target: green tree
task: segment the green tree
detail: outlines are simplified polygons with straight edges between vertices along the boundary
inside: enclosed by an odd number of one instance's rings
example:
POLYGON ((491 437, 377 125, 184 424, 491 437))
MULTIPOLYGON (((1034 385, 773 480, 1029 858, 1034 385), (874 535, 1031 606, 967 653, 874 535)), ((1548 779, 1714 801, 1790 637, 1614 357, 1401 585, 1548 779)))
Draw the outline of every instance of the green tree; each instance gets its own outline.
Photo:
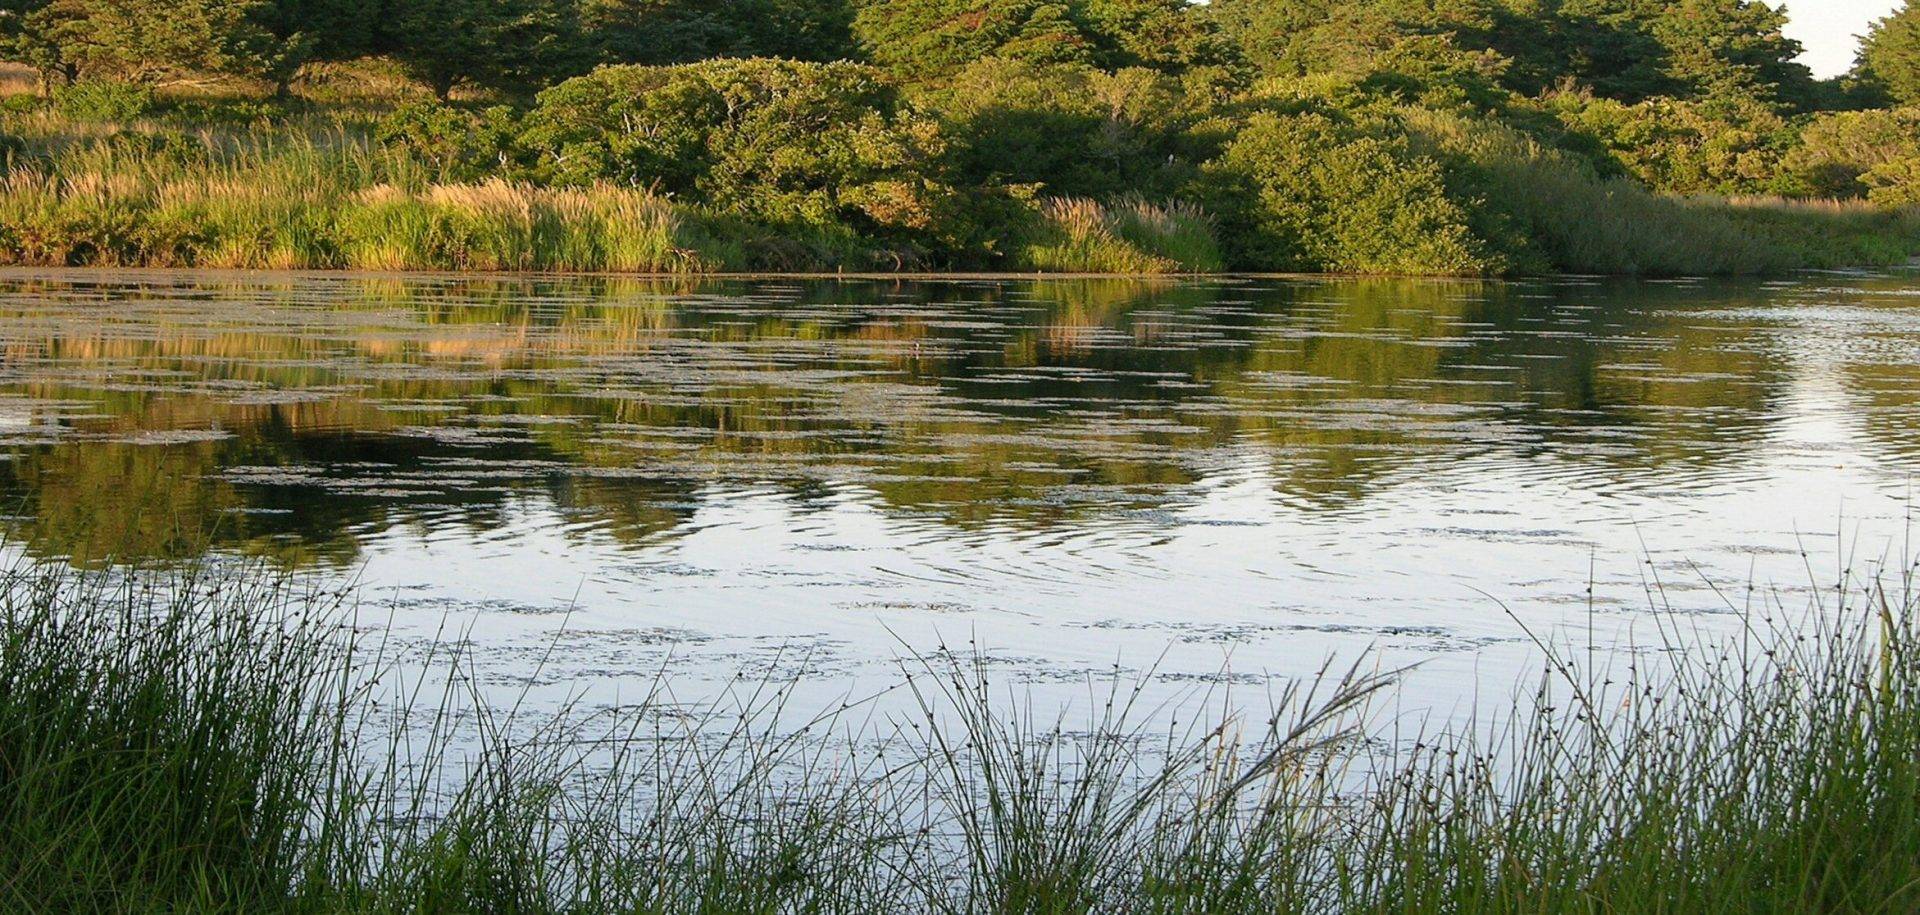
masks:
POLYGON ((1130 192, 1155 197, 1169 196, 1189 176, 1191 156, 1184 146, 1189 106, 1178 78, 1146 68, 1127 68, 1111 74, 1087 65, 1036 64, 990 57, 974 63, 919 98, 942 122, 952 145, 951 158, 965 184, 1026 186, 1048 195, 1106 199, 1130 192))
POLYGON ((893 86, 876 69, 856 64, 743 59, 664 67, 608 66, 543 91, 528 117, 520 143, 539 156, 542 177, 552 182, 577 185, 603 181, 648 187, 763 223, 846 228, 868 234, 909 237, 938 230, 950 193, 937 178, 946 147, 935 123, 903 109, 893 86))
POLYGON ((1076 6, 1075 16, 1095 44, 1095 62, 1103 68, 1144 67, 1170 72, 1179 72, 1198 67, 1238 68, 1243 63, 1233 43, 1220 31, 1216 20, 1186 0, 1084 0, 1076 6))
POLYGON ((584 0, 581 13, 585 32, 598 60, 609 63, 675 64, 717 57, 777 57, 823 61, 842 59, 852 56, 852 7, 837 0, 584 0))
POLYGON ((1512 62, 1505 79, 1510 87, 1529 96, 1572 85, 1606 98, 1632 102, 1686 90, 1670 73, 1668 50, 1655 35, 1645 13, 1619 0, 1509 0, 1497 14, 1491 37, 1493 47, 1512 62))
POLYGON ((859 11, 852 26, 857 43, 872 62, 907 79, 922 80, 948 75, 975 61, 991 56, 1040 64, 1093 63, 1097 43, 1077 22, 1069 5, 1061 0, 874 0, 859 11))
POLYGON ((535 86, 578 70, 583 66, 578 11, 573 5, 543 0, 394 0, 384 14, 375 46, 396 58, 415 77, 428 85, 443 100, 458 86, 489 88, 535 86))
POLYGON ((1369 123, 1336 111, 1311 111, 1294 114, 1260 113, 1250 117, 1218 160, 1208 164, 1204 195, 1221 222, 1220 236, 1235 266, 1244 269, 1328 271, 1368 274, 1480 274, 1500 271, 1505 265, 1472 230, 1470 211, 1449 196, 1442 164, 1409 148, 1406 134, 1388 123, 1369 123))
POLYGON ((300 39, 306 43, 306 60, 348 60, 367 55, 374 50, 375 24, 380 20, 382 0, 275 0, 260 14, 261 23, 280 41, 300 39))
POLYGON ((1865 197, 1884 206, 1920 204, 1920 106, 1827 114, 1812 120, 1802 132, 1800 145, 1788 153, 1784 171, 1801 184, 1800 192, 1811 195, 1846 198, 1865 197))
POLYGON ((1883 87, 1894 99, 1906 104, 1920 103, 1920 3, 1909 0, 1898 11, 1874 23, 1864 40, 1857 68, 1865 78, 1883 87))
POLYGON ((54 0, 27 17, 27 27, 46 61, 57 61, 79 75, 147 82, 168 75, 195 73, 227 73, 267 77, 282 81, 305 57, 307 40, 298 36, 277 37, 264 26, 272 11, 270 0, 54 0))
POLYGON ((1782 33, 1788 19, 1783 9, 1753 0, 1634 0, 1650 17, 1653 33, 1667 50, 1669 74, 1702 98, 1742 97, 1798 108, 1810 103, 1816 92, 1811 72, 1796 60, 1804 48, 1782 33))

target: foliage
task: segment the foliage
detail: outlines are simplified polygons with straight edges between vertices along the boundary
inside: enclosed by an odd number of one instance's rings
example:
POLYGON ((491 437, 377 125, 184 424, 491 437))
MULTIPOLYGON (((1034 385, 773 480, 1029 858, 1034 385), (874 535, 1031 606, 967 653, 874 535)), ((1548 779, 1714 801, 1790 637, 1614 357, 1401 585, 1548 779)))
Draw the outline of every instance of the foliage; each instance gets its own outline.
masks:
POLYGON ((983 58, 996 57, 1038 64, 1090 64, 1095 58, 1095 42, 1076 21, 1070 6, 1062 0, 875 0, 860 8, 854 23, 854 35, 863 52, 878 66, 910 79, 929 79, 949 74, 983 58))
POLYGON ((677 64, 717 57, 774 57, 823 61, 844 59, 852 55, 852 7, 848 4, 810 0, 583 0, 581 16, 583 33, 593 47, 594 60, 607 63, 677 64))
POLYGON ((1210 707, 1196 726, 1157 729, 1127 683, 1090 684, 1087 705, 1053 717, 1007 695, 984 660, 922 660, 898 690, 915 702, 890 729, 862 725, 859 705, 809 718, 780 682, 752 682, 710 707, 675 702, 665 689, 594 716, 573 707, 542 723, 487 702, 459 645, 427 646, 423 674, 400 674, 376 647, 359 643, 339 600, 249 571, 112 577, 27 567, 0 575, 0 880, 0 907, 23 911, 367 913, 394 912, 1048 912, 1544 912, 1632 911, 1863 912, 1912 910, 1920 878, 1920 648, 1913 593, 1848 575, 1800 608, 1763 595, 1740 613, 1744 635, 1682 641, 1683 624, 1623 669, 1575 645, 1542 640, 1542 681, 1500 716, 1412 736, 1369 727, 1369 710, 1393 685, 1358 663, 1273 695, 1258 720, 1210 707))
POLYGON ((512 162, 518 125, 508 108, 496 107, 477 112, 434 103, 416 103, 403 106, 386 115, 376 127, 375 138, 387 148, 401 151, 419 161, 441 178, 458 181, 476 180, 501 169, 512 162))
POLYGON ((1784 167, 1808 194, 1840 198, 1866 197, 1878 205, 1891 207, 1920 205, 1920 107, 1834 113, 1817 118, 1803 130, 1800 144, 1790 153, 1784 167))
POLYGON ((527 119, 521 142, 537 156, 540 177, 567 186, 600 180, 645 187, 755 220, 822 226, 846 226, 857 231, 909 237, 934 233, 951 194, 938 175, 945 142, 934 122, 902 109, 895 91, 875 69, 848 63, 825 64, 756 59, 715 61, 672 67, 610 66, 543 91, 527 119))
POLYGON ((271 9, 268 0, 181 0, 172 3, 153 0, 53 0, 32 15, 41 39, 57 50, 57 58, 84 76, 149 82, 162 76, 212 72, 283 78, 305 58, 304 38, 278 39, 261 24, 271 9))
POLYGON ((1866 206, 1773 199, 1682 198, 1655 194, 1630 179, 1597 177, 1590 164, 1497 121, 1415 110, 1404 113, 1420 147, 1445 160, 1459 186, 1485 203, 1481 234, 1518 264, 1581 273, 1670 275, 1771 272, 1795 268, 1902 262, 1915 252, 1920 212, 1884 212, 1866 206))
POLYGON ((1297 114, 1257 113, 1238 131, 1220 159, 1208 165, 1208 199, 1220 218, 1230 257, 1237 264, 1265 269, 1373 274, 1479 274, 1497 272, 1506 265, 1473 234, 1465 207, 1448 196, 1440 162, 1416 153, 1383 125, 1332 113, 1311 111, 1297 114))
POLYGON ((1665 50, 1670 77, 1689 87, 1693 97, 1714 99, 1743 98, 1770 104, 1804 105, 1814 89, 1810 71, 1796 61, 1803 48, 1782 33, 1787 21, 1785 10, 1757 0, 1680 0, 1659 5, 1665 8, 1651 17, 1652 31, 1665 50))
POLYGON ((1633 104, 1563 93, 1551 99, 1552 107, 1570 130, 1596 142, 1614 167, 1656 190, 1679 194, 1750 194, 1785 190, 1781 161, 1797 140, 1795 126, 1762 103, 1737 99, 1705 104, 1661 97, 1633 104))
POLYGON ((456 87, 492 88, 537 86, 556 74, 564 73, 578 53, 573 9, 539 0, 395 0, 387 10, 380 30, 383 47, 444 101, 456 87))
MULTIPOLYGON (((381 178, 338 175, 299 237, 329 241, 293 258, 307 264, 341 262, 338 214, 376 184, 419 196, 430 187, 506 186, 525 191, 644 189, 671 201, 700 265, 998 267, 1033 262, 1090 263, 1138 241, 1062 225, 1112 228, 1138 199, 1205 208, 1220 225, 1225 264, 1237 269, 1492 273, 1607 263, 1628 271, 1785 269, 1850 253, 1878 263, 1909 247, 1900 220, 1856 222, 1827 242, 1825 209, 1728 201, 1742 195, 1866 197, 1885 210, 1907 205, 1915 193, 1903 114, 1873 107, 1895 90, 1907 12, 1882 22, 1855 78, 1816 85, 1798 63, 1778 9, 1756 0, 962 0, 184 0, 0 0, 0 55, 35 66, 59 113, 23 96, 0 104, 0 125, 33 151, 13 159, 51 168, 65 150, 119 145, 116 158, 68 178, 151 189, 60 228, 35 215, 24 225, 78 242, 46 246, 77 262, 231 260, 203 242, 224 232, 210 210, 181 210, 152 225, 144 203, 174 192, 139 164, 136 134, 165 137, 155 155, 197 143, 200 130, 244 124, 266 137, 315 110, 353 135, 336 159, 351 160, 378 144, 381 178), (1580 228, 1543 223, 1580 214, 1501 199, 1515 191, 1488 176, 1520 174, 1437 149, 1414 125, 1441 117, 1515 131, 1557 153, 1527 158, 1559 200, 1612 201, 1650 221, 1649 237, 1708 224, 1707 238, 1756 218, 1768 228, 1725 252, 1656 256, 1609 230, 1570 246, 1580 228), (1058 220, 1075 207, 1103 208, 1103 218, 1058 220), (1853 119, 1815 108, 1870 109, 1853 119)), ((41 173, 15 175, 22 200, 46 201, 41 173)), ((413 261, 463 263, 461 250, 427 245, 413 261)), ((245 142, 214 157, 224 164, 260 151, 245 142)), ((86 197, 78 187, 52 193, 57 201, 86 197)))
POLYGON ((54 94, 55 104, 61 113, 72 118, 90 121, 127 122, 146 114, 155 106, 152 90, 139 84, 101 80, 83 80, 60 88, 54 94))
POLYGON ((971 184, 1031 187, 1051 195, 1110 198, 1126 193, 1171 194, 1193 173, 1192 158, 1203 151, 1191 148, 1186 132, 1196 105, 1179 79, 1138 67, 1111 73, 1083 65, 1036 64, 991 57, 972 64, 920 98, 927 108, 939 117, 949 142, 958 180, 971 184))
POLYGON ((1868 80, 1880 86, 1897 101, 1906 104, 1920 103, 1920 4, 1908 0, 1896 12, 1875 22, 1863 42, 1858 65, 1868 80))

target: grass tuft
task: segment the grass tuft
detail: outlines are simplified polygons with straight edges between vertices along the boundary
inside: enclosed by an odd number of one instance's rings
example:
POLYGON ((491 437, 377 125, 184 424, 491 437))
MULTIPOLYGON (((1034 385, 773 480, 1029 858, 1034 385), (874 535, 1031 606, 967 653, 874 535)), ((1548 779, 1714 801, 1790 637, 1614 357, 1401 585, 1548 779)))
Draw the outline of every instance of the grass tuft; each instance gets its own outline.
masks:
POLYGON ((398 677, 385 646, 365 644, 331 599, 252 573, 120 574, 21 566, 0 577, 0 908, 19 912, 885 912, 1034 913, 1893 912, 1920 908, 1920 651, 1910 566, 1895 587, 1859 580, 1793 613, 1775 601, 1729 642, 1689 640, 1678 616, 1659 615, 1666 649, 1602 659, 1544 640, 1545 678, 1506 717, 1443 733, 1398 733, 1367 726, 1366 710, 1394 680, 1356 665, 1292 687, 1262 720, 1227 713, 1200 730, 1148 730, 1139 685, 1103 680, 1084 713, 1049 720, 1000 690, 983 663, 929 657, 903 675, 917 712, 878 726, 845 709, 803 720, 780 683, 755 684, 692 713, 658 693, 622 710, 592 714, 571 707, 537 722, 484 701, 458 652, 409 662, 434 674, 398 677))

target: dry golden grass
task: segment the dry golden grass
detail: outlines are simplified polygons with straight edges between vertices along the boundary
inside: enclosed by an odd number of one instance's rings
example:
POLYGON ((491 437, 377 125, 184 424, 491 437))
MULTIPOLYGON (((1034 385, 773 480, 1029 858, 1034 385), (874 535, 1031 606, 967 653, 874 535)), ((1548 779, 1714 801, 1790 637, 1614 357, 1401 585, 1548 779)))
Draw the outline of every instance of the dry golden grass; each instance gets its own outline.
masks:
POLYGON ((0 97, 38 93, 40 89, 40 80, 38 72, 32 68, 22 64, 0 61, 0 97))

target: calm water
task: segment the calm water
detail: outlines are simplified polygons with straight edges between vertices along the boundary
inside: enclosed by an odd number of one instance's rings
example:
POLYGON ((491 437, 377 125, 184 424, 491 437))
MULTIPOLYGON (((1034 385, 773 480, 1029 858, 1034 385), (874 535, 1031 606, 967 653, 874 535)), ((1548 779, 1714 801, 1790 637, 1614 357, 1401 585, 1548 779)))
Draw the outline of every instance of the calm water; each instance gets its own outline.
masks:
POLYGON ((896 657, 944 644, 980 651, 1013 682, 1059 692, 1114 668, 1176 689, 1225 681, 1255 688, 1372 647, 1392 662, 1421 660, 1419 700, 1454 705, 1530 666, 1523 632, 1499 604, 1542 631, 1562 624, 1613 642, 1651 636, 1650 587, 1705 627, 1728 626, 1749 582, 1798 589, 1839 569, 1900 552, 1920 447, 1920 276, 1831 274, 1773 282, 1057 281, 684 281, 180 273, 0 272, 0 507, 14 550, 91 565, 237 556, 363 582, 368 616, 410 638, 468 630, 489 676, 511 684, 552 644, 560 649, 538 678, 554 688, 629 683, 666 668, 689 696, 744 671, 798 673, 827 696, 893 681, 896 657))

